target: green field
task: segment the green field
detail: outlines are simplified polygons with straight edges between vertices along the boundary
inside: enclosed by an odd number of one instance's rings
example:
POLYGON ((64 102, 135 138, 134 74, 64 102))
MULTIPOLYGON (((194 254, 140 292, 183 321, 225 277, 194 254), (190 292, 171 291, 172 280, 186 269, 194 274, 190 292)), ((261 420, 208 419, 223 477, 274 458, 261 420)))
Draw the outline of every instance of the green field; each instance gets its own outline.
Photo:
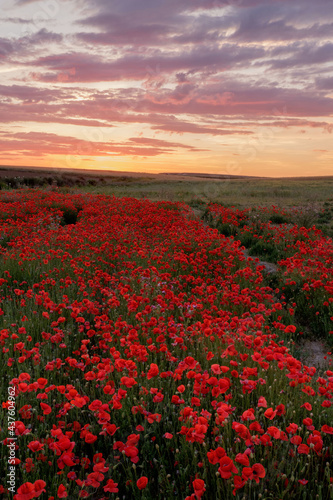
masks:
POLYGON ((208 203, 218 203, 228 207, 244 208, 273 205, 282 208, 297 207, 301 212, 292 222, 301 226, 310 227, 314 225, 323 231, 325 235, 333 237, 333 178, 293 179, 238 179, 212 180, 205 178, 199 180, 194 178, 189 179, 169 180, 164 177, 163 180, 128 177, 122 178, 107 179, 104 185, 69 188, 60 188, 66 190, 71 189, 76 192, 87 192, 97 194, 113 195, 117 197, 132 197, 140 199, 145 198, 155 201, 163 201, 183 202, 197 210, 198 217, 202 215, 208 203))
POLYGON ((148 198, 155 201, 165 200, 180 201, 190 204, 197 202, 213 202, 222 203, 226 206, 247 207, 253 205, 270 205, 275 204, 282 207, 309 205, 316 206, 328 201, 333 201, 333 176, 322 177, 288 178, 227 177, 202 174, 169 174, 144 174, 127 172, 59 169, 45 169, 29 167, 16 167, 0 166, 0 189, 27 187, 55 187, 62 190, 88 191, 93 193, 140 198, 148 198))
POLYGON ((192 204, 198 201, 223 203, 227 206, 247 207, 251 205, 267 205, 276 204, 280 206, 310 205, 317 205, 333 199, 333 178, 311 179, 239 179, 211 180, 207 179, 193 180, 165 180, 137 179, 129 177, 120 181, 116 179, 112 182, 108 182, 105 186, 79 188, 90 192, 140 198, 146 197, 155 201, 162 200, 181 201, 192 204))
POLYGON ((301 214, 291 222, 301 226, 310 227, 314 224, 328 236, 333 237, 332 209, 333 205, 333 176, 300 178, 278 178, 234 177, 213 176, 204 174, 151 174, 109 171, 45 169, 0 166, 0 189, 39 188, 68 193, 87 192, 93 194, 113 195, 117 197, 130 197, 155 201, 185 202, 197 211, 197 215, 201 217, 208 203, 218 203, 228 207, 245 208, 274 205, 279 208, 297 207, 301 214))

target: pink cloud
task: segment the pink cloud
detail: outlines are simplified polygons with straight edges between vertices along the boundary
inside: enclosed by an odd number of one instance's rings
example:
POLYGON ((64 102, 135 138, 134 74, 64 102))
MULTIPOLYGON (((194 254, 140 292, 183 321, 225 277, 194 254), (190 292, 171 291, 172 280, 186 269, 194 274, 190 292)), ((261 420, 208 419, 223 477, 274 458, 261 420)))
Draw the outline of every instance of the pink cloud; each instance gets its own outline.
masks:
POLYGON ((117 143, 109 141, 101 142, 78 139, 74 137, 63 136, 51 133, 33 132, 19 132, 11 134, 0 132, 0 151, 4 154, 20 154, 35 156, 59 155, 80 156, 139 156, 143 157, 154 156, 158 156, 162 154, 171 154, 179 147, 194 151, 201 151, 201 150, 191 146, 150 138, 132 138, 122 143, 117 143))
POLYGON ((72 52, 43 57, 27 62, 28 66, 38 66, 39 71, 32 74, 34 80, 44 82, 58 82, 60 74, 61 81, 67 81, 71 83, 78 82, 116 81, 130 79, 140 80, 147 79, 151 72, 166 74, 182 71, 197 71, 209 68, 210 71, 223 71, 240 62, 258 58, 264 56, 265 50, 261 48, 238 47, 233 44, 222 49, 214 49, 207 47, 200 47, 178 53, 167 52, 152 54, 127 54, 107 62, 96 55, 72 52), (46 73, 39 70, 46 68, 46 73))

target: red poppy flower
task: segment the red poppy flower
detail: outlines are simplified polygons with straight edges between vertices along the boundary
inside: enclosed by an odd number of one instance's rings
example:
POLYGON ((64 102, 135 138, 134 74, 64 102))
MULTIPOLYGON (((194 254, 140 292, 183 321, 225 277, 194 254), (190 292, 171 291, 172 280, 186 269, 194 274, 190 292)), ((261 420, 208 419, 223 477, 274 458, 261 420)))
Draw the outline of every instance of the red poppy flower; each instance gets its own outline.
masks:
POLYGON ((15 424, 15 433, 17 436, 21 435, 25 435, 31 432, 30 431, 29 429, 26 429, 26 427, 22 421, 16 421, 15 424))
POLYGON ((234 481, 234 487, 233 494, 235 497, 237 490, 242 488, 245 485, 246 481, 246 480, 241 478, 240 476, 236 475, 235 475, 233 479, 234 481))
POLYGON ((224 448, 220 447, 218 447, 218 448, 214 450, 209 450, 211 451, 207 452, 207 456, 210 463, 214 465, 218 463, 219 463, 220 459, 226 455, 224 448))
POLYGON ((205 482, 201 479, 195 479, 192 484, 193 486, 196 497, 196 498, 200 500, 206 490, 205 486, 205 482))
POLYGON ((298 453, 301 454, 309 454, 309 450, 310 450, 309 446, 308 446, 305 444, 300 444, 297 449, 298 453))
POLYGON ((238 453, 235 458, 235 460, 238 464, 239 463, 244 466, 249 466, 250 463, 248 455, 244 453, 238 453))
POLYGON ((276 439, 279 439, 280 437, 281 432, 280 431, 277 427, 273 426, 271 426, 267 428, 267 433, 269 434, 276 439))
POLYGON ((44 378, 40 378, 37 380, 38 386, 41 390, 42 389, 45 387, 48 381, 48 380, 44 378))
POLYGON ((215 375, 219 375, 221 373, 221 369, 219 364, 213 364, 212 366, 211 364, 211 369, 215 375))
POLYGON ((285 406, 286 405, 280 404, 278 406, 277 404, 276 411, 278 416, 281 416, 285 414, 286 413, 285 406))
POLYGON ((115 493, 119 491, 118 487, 117 489, 118 483, 116 483, 111 479, 110 478, 107 482, 107 483, 103 488, 105 492, 115 493))
POLYGON ((27 445, 30 450, 34 452, 40 451, 44 446, 44 444, 43 444, 38 441, 32 441, 27 445))
POLYGON ((267 402, 266 400, 262 395, 259 399, 258 404, 257 406, 259 407, 263 407, 267 408, 268 404, 267 406, 267 402))
POLYGON ((88 431, 85 435, 85 442, 89 444, 91 444, 95 442, 97 440, 97 436, 89 432, 88 431))
POLYGON ((231 477, 233 473, 237 473, 238 471, 233 462, 229 457, 225 456, 220 459, 220 465, 218 470, 222 478, 227 479, 231 477))
POLYGON ((301 409, 303 407, 310 411, 312 411, 312 405, 309 403, 303 403, 305 404, 301 405, 301 409))
POLYGON ((265 468, 264 468, 262 464, 258 463, 256 463, 252 465, 253 478, 258 484, 259 482, 259 478, 264 478, 266 474, 265 468))
POLYGON ((46 415, 50 414, 52 411, 52 407, 45 403, 40 403, 40 405, 43 411, 43 414, 46 415))
POLYGON ((295 445, 300 445, 302 442, 302 437, 298 435, 294 435, 296 436, 293 436, 290 440, 291 443, 295 445))
POLYGON ((244 411, 241 417, 242 420, 244 421, 251 420, 255 420, 254 411, 254 409, 252 408, 249 409, 244 411))
POLYGON ((34 484, 34 488, 36 493, 35 494, 35 498, 39 497, 43 492, 46 492, 45 488, 46 484, 46 482, 42 480, 36 480, 34 484))
POLYGON ((298 425, 294 423, 291 423, 286 429, 287 432, 291 434, 295 434, 298 430, 298 425))
POLYGON ((333 427, 329 426, 326 424, 321 427, 321 431, 328 434, 333 434, 333 427))
POLYGON ((60 484, 58 488, 57 494, 58 498, 65 498, 69 495, 68 494, 64 485, 62 484, 60 484))
POLYGON ((36 492, 34 484, 33 485, 31 482, 27 482, 18 488, 17 493, 15 496, 15 500, 30 500, 35 497, 36 492))
POLYGON ((252 467, 243 467, 242 474, 242 478, 246 481, 252 480, 253 478, 253 472, 252 467))
POLYGON ((154 377, 156 377, 159 373, 159 369, 157 364, 153 363, 151 363, 150 368, 147 374, 147 376, 148 380, 149 380, 154 377))
POLYGON ((148 478, 145 476, 141 476, 137 481, 137 487, 141 490, 145 489, 148 483, 148 478))
POLYGON ((273 408, 268 408, 265 412, 264 414, 266 418, 267 418, 271 420, 276 416, 277 412, 276 410, 273 410, 273 408))

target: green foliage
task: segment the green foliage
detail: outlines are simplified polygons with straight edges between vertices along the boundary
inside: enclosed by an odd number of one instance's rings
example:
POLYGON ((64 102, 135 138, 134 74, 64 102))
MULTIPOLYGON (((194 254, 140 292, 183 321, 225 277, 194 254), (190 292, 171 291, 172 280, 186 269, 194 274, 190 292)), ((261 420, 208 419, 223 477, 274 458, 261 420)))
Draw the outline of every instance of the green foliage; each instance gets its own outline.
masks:
POLYGON ((202 216, 202 220, 208 224, 209 225, 211 225, 213 223, 214 219, 212 214, 207 207, 202 216))
POLYGON ((318 219, 319 223, 329 223, 332 219, 332 213, 330 209, 325 209, 324 211, 319 214, 318 219))
POLYGON ((3 237, 0 240, 0 245, 2 248, 6 248, 8 247, 8 243, 11 241, 12 237, 8 235, 3 237))
POLYGON ((240 236, 240 240, 243 247, 249 248, 257 241, 253 234, 249 232, 245 233, 244 233, 240 236))
POLYGON ((188 202, 189 207, 202 209, 206 207, 206 203, 202 200, 198 199, 193 199, 188 202))
POLYGON ((223 223, 221 219, 219 219, 216 225, 216 227, 220 233, 228 237, 231 236, 236 236, 238 233, 236 226, 227 223, 223 223))
POLYGON ((76 224, 78 217, 79 214, 82 209, 83 208, 77 208, 65 207, 62 209, 63 213, 62 217, 60 221, 60 225, 63 226, 72 224, 76 224))
POLYGON ((279 258, 279 253, 275 245, 271 243, 262 241, 261 240, 257 240, 250 248, 249 250, 249 254, 253 256, 257 256, 262 258, 267 261, 276 263, 279 258))
POLYGON ((270 216, 270 219, 273 224, 279 224, 288 223, 289 221, 286 217, 280 214, 274 214, 270 216))

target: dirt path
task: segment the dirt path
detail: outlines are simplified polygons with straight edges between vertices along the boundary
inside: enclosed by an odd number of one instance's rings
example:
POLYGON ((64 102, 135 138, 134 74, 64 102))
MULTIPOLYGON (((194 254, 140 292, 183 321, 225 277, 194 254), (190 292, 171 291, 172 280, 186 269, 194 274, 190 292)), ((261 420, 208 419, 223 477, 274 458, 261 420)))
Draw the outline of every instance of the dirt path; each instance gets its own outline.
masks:
POLYGON ((265 270, 267 273, 268 274, 272 274, 277 272, 278 268, 279 267, 275 264, 274 263, 260 260, 260 259, 259 257, 253 256, 249 256, 247 249, 243 250, 243 252, 246 259, 249 257, 252 259, 253 259, 253 263, 256 267, 260 266, 264 266, 265 270), (255 259, 259 258, 259 262, 255 262, 255 259))
MULTIPOLYGON (((328 345, 322 340, 313 340, 308 339, 299 342, 295 345, 296 351, 295 356, 305 365, 310 367, 314 366, 319 372, 326 370, 330 368, 330 362, 331 356, 327 354, 330 350, 328 345)), ((270 275, 277 273, 278 269, 277 264, 261 260, 258 256, 258 262, 254 261, 257 257, 249 255, 248 251, 245 247, 242 251, 246 261, 250 257, 252 260, 252 265, 257 266, 255 267, 264 266, 265 272, 270 275)), ((192 209, 194 218, 202 220, 203 211, 199 209, 192 209)), ((209 225, 204 221, 202 221, 207 226, 209 225)))
MULTIPOLYGON (((269 262, 261 260, 259 257, 254 256, 250 256, 247 249, 244 249, 243 252, 246 261, 249 256, 252 260, 253 258, 253 263, 256 267, 260 266, 264 266, 265 270, 268 274, 272 274, 277 272, 278 268, 276 264, 269 262), (259 261, 255 263, 255 261, 258 257, 259 261)), ((193 211, 194 218, 199 219, 207 226, 210 226, 204 221, 202 221, 202 214, 204 213, 203 210, 192 208, 192 213, 193 211)))
POLYGON ((299 358, 304 365, 311 367, 313 366, 319 370, 326 370, 330 368, 329 360, 331 359, 331 356, 327 354, 329 350, 328 345, 324 341, 316 340, 305 340, 296 345, 296 349, 299 350, 299 358))

